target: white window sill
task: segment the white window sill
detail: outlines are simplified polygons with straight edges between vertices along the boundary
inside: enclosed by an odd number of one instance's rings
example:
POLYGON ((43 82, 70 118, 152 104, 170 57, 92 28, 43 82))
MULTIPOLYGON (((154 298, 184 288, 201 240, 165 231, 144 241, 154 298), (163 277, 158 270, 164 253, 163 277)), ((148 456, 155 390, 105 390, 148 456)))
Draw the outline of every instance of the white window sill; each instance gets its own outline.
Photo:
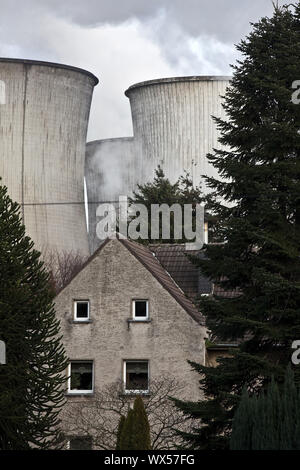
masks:
POLYGON ((94 391, 69 391, 65 393, 65 395, 70 397, 75 396, 94 396, 94 391))
POLYGON ((150 396, 150 394, 151 394, 149 390, 147 391, 131 390, 133 391, 124 391, 119 394, 122 396, 150 396))

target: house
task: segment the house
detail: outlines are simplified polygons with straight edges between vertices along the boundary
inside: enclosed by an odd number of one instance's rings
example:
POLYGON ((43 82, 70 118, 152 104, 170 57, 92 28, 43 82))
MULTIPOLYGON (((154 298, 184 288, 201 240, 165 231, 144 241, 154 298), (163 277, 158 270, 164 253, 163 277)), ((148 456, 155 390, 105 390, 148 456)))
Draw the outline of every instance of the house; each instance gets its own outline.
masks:
MULTIPOLYGON (((130 397, 142 393, 146 400, 151 394, 151 384, 156 379, 162 377, 171 377, 187 385, 183 395, 177 397, 196 401, 201 398, 199 388, 199 375, 191 369, 188 360, 205 364, 205 346, 206 330, 203 318, 190 299, 161 263, 158 256, 146 246, 121 238, 106 240, 76 275, 56 296, 56 312, 60 320, 64 346, 70 362, 66 373, 69 377, 66 390, 67 407, 76 402, 82 406, 87 403, 93 403, 98 392, 109 384, 121 382, 123 395, 130 397)), ((73 426, 72 435, 69 440, 71 449, 80 446, 80 432, 73 426)))

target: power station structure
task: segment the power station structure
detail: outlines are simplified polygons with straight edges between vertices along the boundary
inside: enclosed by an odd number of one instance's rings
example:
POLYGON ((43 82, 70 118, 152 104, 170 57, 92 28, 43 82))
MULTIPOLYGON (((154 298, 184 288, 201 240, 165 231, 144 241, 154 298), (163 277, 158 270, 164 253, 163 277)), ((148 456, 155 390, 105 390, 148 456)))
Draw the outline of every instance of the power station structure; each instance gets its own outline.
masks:
POLYGON ((106 202, 117 204, 120 196, 131 196, 138 184, 143 184, 153 179, 155 169, 160 165, 169 179, 173 182, 186 171, 190 174, 195 184, 200 185, 203 173, 214 177, 217 171, 208 163, 206 155, 219 145, 219 133, 212 116, 226 119, 221 99, 230 83, 230 77, 202 76, 167 78, 138 83, 128 88, 125 93, 130 101, 134 136, 129 137, 99 140, 85 144, 93 89, 99 81, 92 73, 75 67, 47 62, 18 59, 0 58, 0 175, 12 199, 20 204, 26 232, 35 242, 35 247, 43 253, 54 250, 80 253, 84 255, 92 254, 101 243, 96 234, 97 218, 96 211, 99 204, 106 202), (88 203, 89 232, 87 232, 84 198, 84 175, 86 180, 88 203))
POLYGON ((84 166, 87 128, 93 89, 99 80, 92 74, 79 68, 53 63, 29 60, 0 58, 0 169, 1 183, 7 186, 10 197, 21 205, 22 216, 26 229, 26 233, 35 241, 35 247, 43 253, 47 250, 70 251, 79 252, 85 255, 89 254, 84 205, 84 166))
MULTIPOLYGON (((174 182, 186 171, 190 174, 195 184, 201 184, 203 174, 216 177, 216 171, 209 163, 206 157, 215 147, 222 148, 218 142, 219 132, 212 116, 226 119, 221 97, 225 95, 231 76, 192 76, 188 77, 165 78, 138 83, 128 88, 124 94, 130 99, 133 128, 133 137, 99 140, 87 143, 85 174, 89 206, 89 244, 91 254, 95 251, 101 242, 96 235, 97 216, 96 209, 101 202, 111 202, 117 204, 120 196, 130 196, 137 186, 152 180, 156 168, 160 165, 169 179, 174 182)), ((203 191, 207 189, 202 185, 203 191)))

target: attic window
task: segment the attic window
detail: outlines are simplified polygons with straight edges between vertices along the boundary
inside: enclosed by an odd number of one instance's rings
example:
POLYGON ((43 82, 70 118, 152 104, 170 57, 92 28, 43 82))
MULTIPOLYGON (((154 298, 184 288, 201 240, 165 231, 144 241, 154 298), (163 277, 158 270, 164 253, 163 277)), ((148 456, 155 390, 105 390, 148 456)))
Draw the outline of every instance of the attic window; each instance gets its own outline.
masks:
POLYGON ((138 321, 148 319, 149 315, 149 311, 148 300, 133 300, 132 305, 132 309, 133 319, 138 321))
POLYGON ((89 301, 87 300, 75 300, 74 303, 74 320, 83 322, 89 320, 89 301))
POLYGON ((93 392, 93 361, 71 361, 69 365, 68 377, 68 393, 78 394, 88 394, 93 392))
POLYGON ((124 361, 124 385, 125 393, 147 393, 149 390, 149 366, 148 361, 124 361))

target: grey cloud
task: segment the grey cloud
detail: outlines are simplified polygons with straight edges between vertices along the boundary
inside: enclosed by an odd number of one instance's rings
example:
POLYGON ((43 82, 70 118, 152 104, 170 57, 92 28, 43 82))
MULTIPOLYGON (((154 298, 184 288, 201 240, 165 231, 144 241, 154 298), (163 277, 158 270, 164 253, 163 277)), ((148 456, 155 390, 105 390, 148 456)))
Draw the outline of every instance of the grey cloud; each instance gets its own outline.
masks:
POLYGON ((221 42, 216 36, 201 33, 200 35, 196 36, 187 35, 184 29, 174 22, 169 21, 169 18, 165 11, 158 14, 156 18, 149 20, 143 22, 144 28, 144 34, 151 38, 151 40, 157 43, 161 52, 170 65, 179 71, 181 75, 206 74, 217 74, 226 75, 231 73, 230 67, 230 63, 234 62, 236 57, 236 51, 233 44, 221 42))
MULTIPOLYGON (((235 43, 249 31, 249 22, 256 22, 261 16, 270 15, 273 9, 271 0, 152 0, 88 0, 84 2, 80 0, 46 0, 42 3, 58 15, 62 15, 79 24, 87 26, 94 26, 100 23, 114 23, 123 22, 133 17, 143 20, 154 16, 161 10, 165 11, 169 22, 177 23, 186 33, 192 36, 207 35, 212 35, 221 41, 235 43)), ((283 0, 279 0, 280 5, 287 2, 283 0)))
POLYGON ((166 76, 205 74, 230 74, 229 63, 235 62, 237 55, 233 45, 250 30, 249 21, 258 21, 261 16, 272 13, 272 0, 84 0, 1 0, 0 35, 0 56, 18 57, 66 63, 88 69, 100 77, 100 84, 95 91, 90 121, 89 138, 93 139, 132 134, 129 105, 123 93, 126 88, 136 82, 166 76))

